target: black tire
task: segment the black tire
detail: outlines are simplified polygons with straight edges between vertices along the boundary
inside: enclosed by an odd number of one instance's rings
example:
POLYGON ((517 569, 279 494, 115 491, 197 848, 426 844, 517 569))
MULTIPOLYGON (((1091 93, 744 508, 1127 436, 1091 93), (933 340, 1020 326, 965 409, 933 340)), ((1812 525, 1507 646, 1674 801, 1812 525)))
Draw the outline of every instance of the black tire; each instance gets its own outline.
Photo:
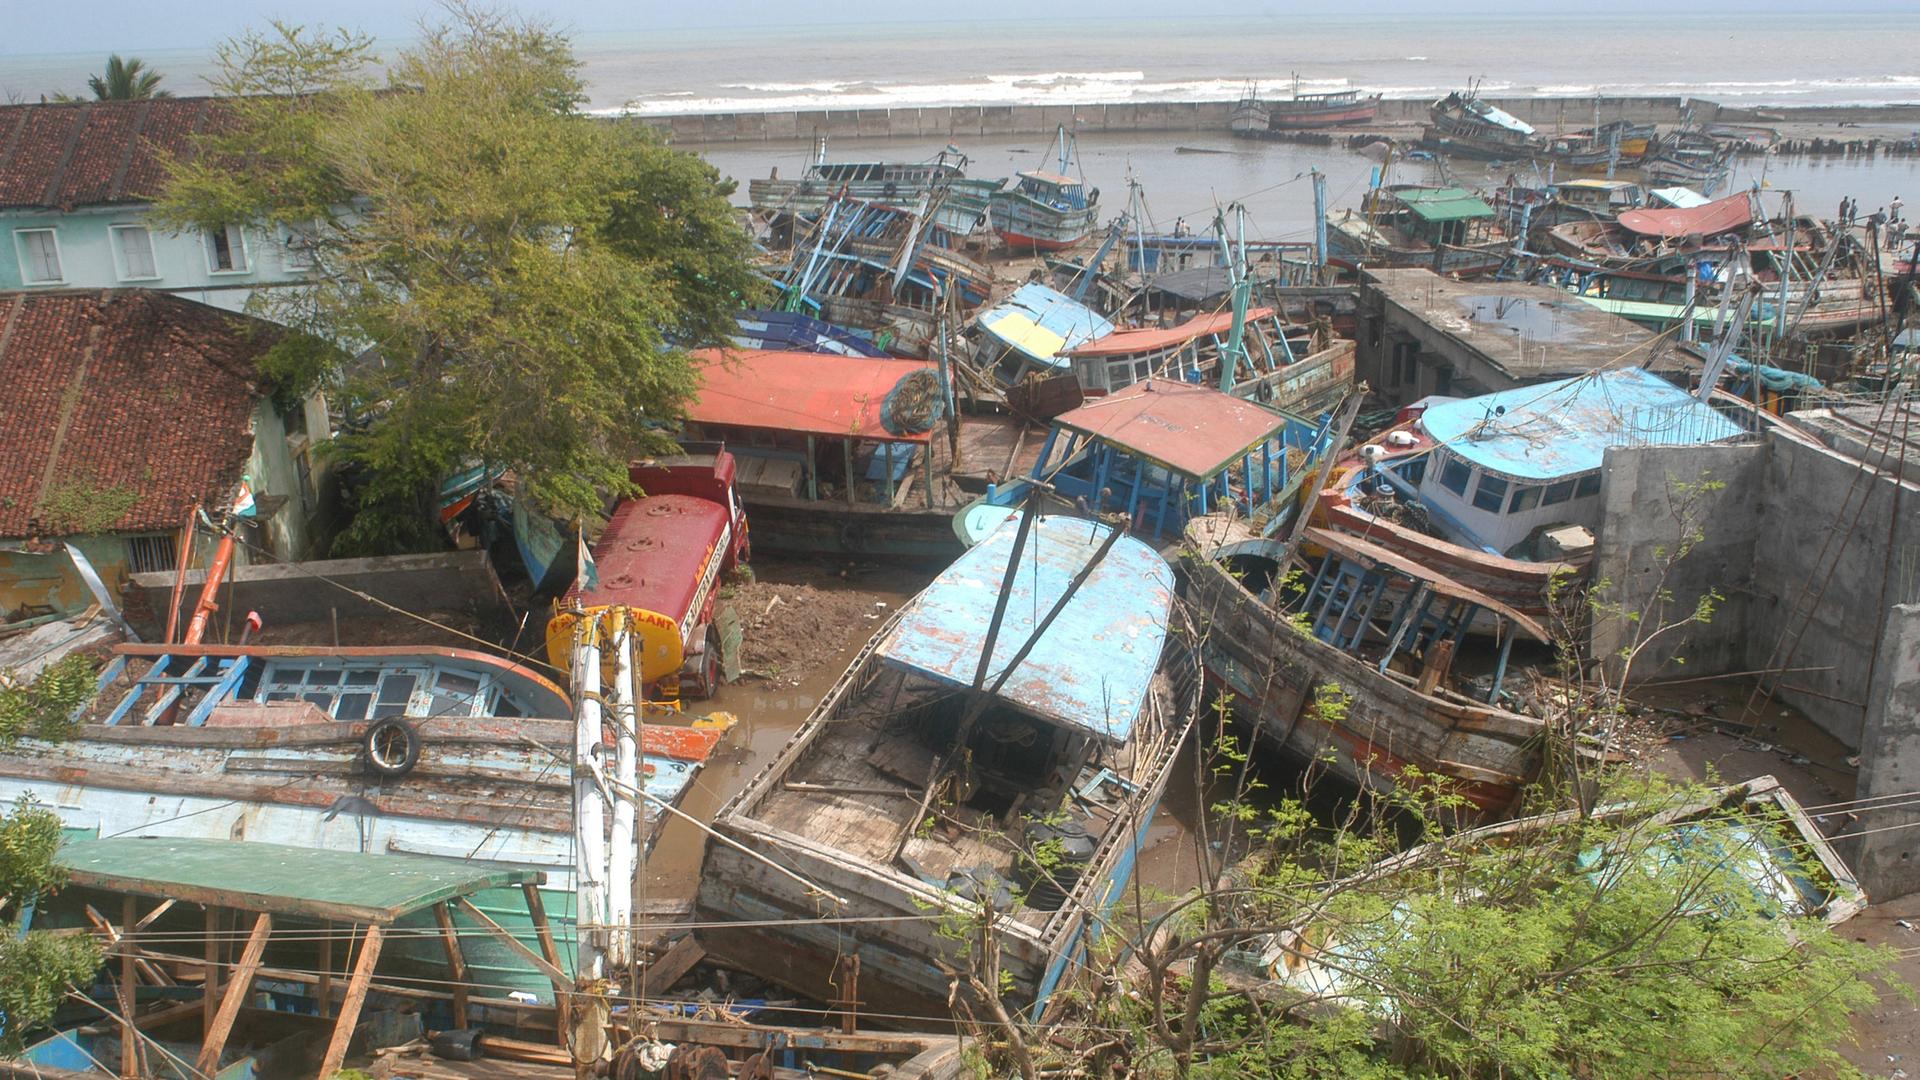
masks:
POLYGON ((483 1042, 484 1034, 475 1028, 432 1033, 429 1039, 429 1048, 434 1056, 451 1061, 474 1061, 484 1058, 483 1042))
POLYGON ((402 718, 388 717, 377 721, 369 728, 362 742, 363 754, 368 771, 381 777, 401 777, 412 771, 418 763, 422 747, 421 738, 414 726, 402 718))

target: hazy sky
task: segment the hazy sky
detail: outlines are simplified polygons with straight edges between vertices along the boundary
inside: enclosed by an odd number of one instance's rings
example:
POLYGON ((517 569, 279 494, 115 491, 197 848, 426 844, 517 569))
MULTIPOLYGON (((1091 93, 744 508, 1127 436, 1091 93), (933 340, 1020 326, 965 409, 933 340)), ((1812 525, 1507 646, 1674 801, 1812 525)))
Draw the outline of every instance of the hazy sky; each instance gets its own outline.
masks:
MULTIPOLYGON (((28 0, 0 0, 0 55, 54 53, 200 49, 274 17, 301 23, 347 26, 387 38, 407 37, 419 16, 436 10, 430 0, 92 0, 76 7, 28 0)), ((581 33, 768 23, 815 24, 869 20, 904 21, 903 12, 923 20, 932 12, 971 19, 1062 18, 1089 9, 1037 6, 1029 0, 971 0, 955 7, 932 8, 884 0, 789 0, 777 5, 759 0, 565 0, 559 3, 509 5, 547 14, 562 26, 581 33)), ((1268 16, 1295 13, 1363 15, 1396 12, 1437 15, 1435 4, 1418 0, 1195 0, 1171 6, 1164 0, 1107 0, 1096 8, 1105 17, 1252 14, 1268 16)), ((1849 13, 1900 21, 1899 31, 1920 33, 1920 16, 1914 0, 1844 0, 1832 4, 1811 0, 1688 0, 1688 13, 1829 12, 1842 19, 1849 13)), ((1568 9, 1541 0, 1448 0, 1446 12, 1544 12, 1568 9)), ((1673 11, 1672 0, 1607 0, 1608 14, 1673 11)))

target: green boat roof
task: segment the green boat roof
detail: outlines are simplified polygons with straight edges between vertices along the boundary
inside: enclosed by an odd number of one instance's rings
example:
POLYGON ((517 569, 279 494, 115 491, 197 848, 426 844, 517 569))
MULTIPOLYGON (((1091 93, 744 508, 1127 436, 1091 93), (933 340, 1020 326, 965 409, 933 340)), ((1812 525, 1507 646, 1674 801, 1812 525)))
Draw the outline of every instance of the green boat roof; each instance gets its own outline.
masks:
POLYGON ((384 924, 447 900, 494 888, 543 882, 543 872, 420 855, 363 853, 302 848, 284 845, 200 838, 115 838, 69 840, 59 856, 74 886, 250 911, 355 923, 384 924))
POLYGON ((1461 188, 1424 188, 1400 191, 1396 193, 1401 202, 1426 221, 1439 222, 1490 217, 1494 216, 1494 209, 1473 193, 1461 188))

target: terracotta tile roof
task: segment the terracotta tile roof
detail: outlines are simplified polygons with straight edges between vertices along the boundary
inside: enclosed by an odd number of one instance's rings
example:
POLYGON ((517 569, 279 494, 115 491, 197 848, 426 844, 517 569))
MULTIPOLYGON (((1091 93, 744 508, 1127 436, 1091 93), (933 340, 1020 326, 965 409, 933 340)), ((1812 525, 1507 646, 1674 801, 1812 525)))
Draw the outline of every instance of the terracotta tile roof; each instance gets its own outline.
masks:
POLYGON ((165 162, 169 156, 185 156, 191 149, 193 135, 222 112, 218 99, 209 96, 128 101, 0 105, 0 208, 41 208, 69 210, 77 207, 146 202, 156 195, 165 178, 165 162))
POLYGON ((251 415, 264 390, 256 360, 278 337, 273 325, 163 293, 129 290, 0 293, 0 538, 57 535, 73 531, 73 508, 91 503, 94 512, 128 501, 128 509, 110 522, 93 521, 93 532, 127 532, 176 530, 196 500, 216 507, 231 495, 253 446, 251 415))

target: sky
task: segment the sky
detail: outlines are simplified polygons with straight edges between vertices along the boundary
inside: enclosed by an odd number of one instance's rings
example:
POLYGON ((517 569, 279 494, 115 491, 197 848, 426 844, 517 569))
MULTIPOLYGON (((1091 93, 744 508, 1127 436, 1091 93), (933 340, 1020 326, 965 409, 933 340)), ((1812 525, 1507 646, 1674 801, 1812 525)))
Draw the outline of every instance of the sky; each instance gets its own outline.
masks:
MULTIPOLYGON (((89 0, 80 8, 21 0, 0 0, 0 56, 203 49, 276 17, 298 23, 344 26, 385 39, 405 39, 421 17, 437 10, 426 0, 89 0)), ((574 34, 778 23, 819 25, 874 20, 899 21, 924 20, 929 8, 890 0, 786 0, 777 6, 758 0, 567 0, 557 3, 512 5, 518 10, 543 14, 574 34)), ((1177 8, 1186 15, 1387 14, 1396 12, 1435 13, 1431 0, 1194 0, 1177 8)), ((1697 13, 1829 12, 1913 16, 1915 0, 1842 0, 1838 4, 1807 0, 1690 0, 1686 10, 1697 13)), ((941 8, 975 19, 1059 18, 1072 13, 1022 0, 971 0, 962 8, 941 8)), ((1557 9, 1542 0, 1450 0, 1448 10, 1463 13, 1510 12, 1536 14, 1557 9)), ((1167 0, 1105 0, 1098 8, 1104 18, 1159 17, 1169 13, 1167 0)), ((1615 15, 1672 10, 1672 0, 1609 0, 1606 10, 1615 15)))

